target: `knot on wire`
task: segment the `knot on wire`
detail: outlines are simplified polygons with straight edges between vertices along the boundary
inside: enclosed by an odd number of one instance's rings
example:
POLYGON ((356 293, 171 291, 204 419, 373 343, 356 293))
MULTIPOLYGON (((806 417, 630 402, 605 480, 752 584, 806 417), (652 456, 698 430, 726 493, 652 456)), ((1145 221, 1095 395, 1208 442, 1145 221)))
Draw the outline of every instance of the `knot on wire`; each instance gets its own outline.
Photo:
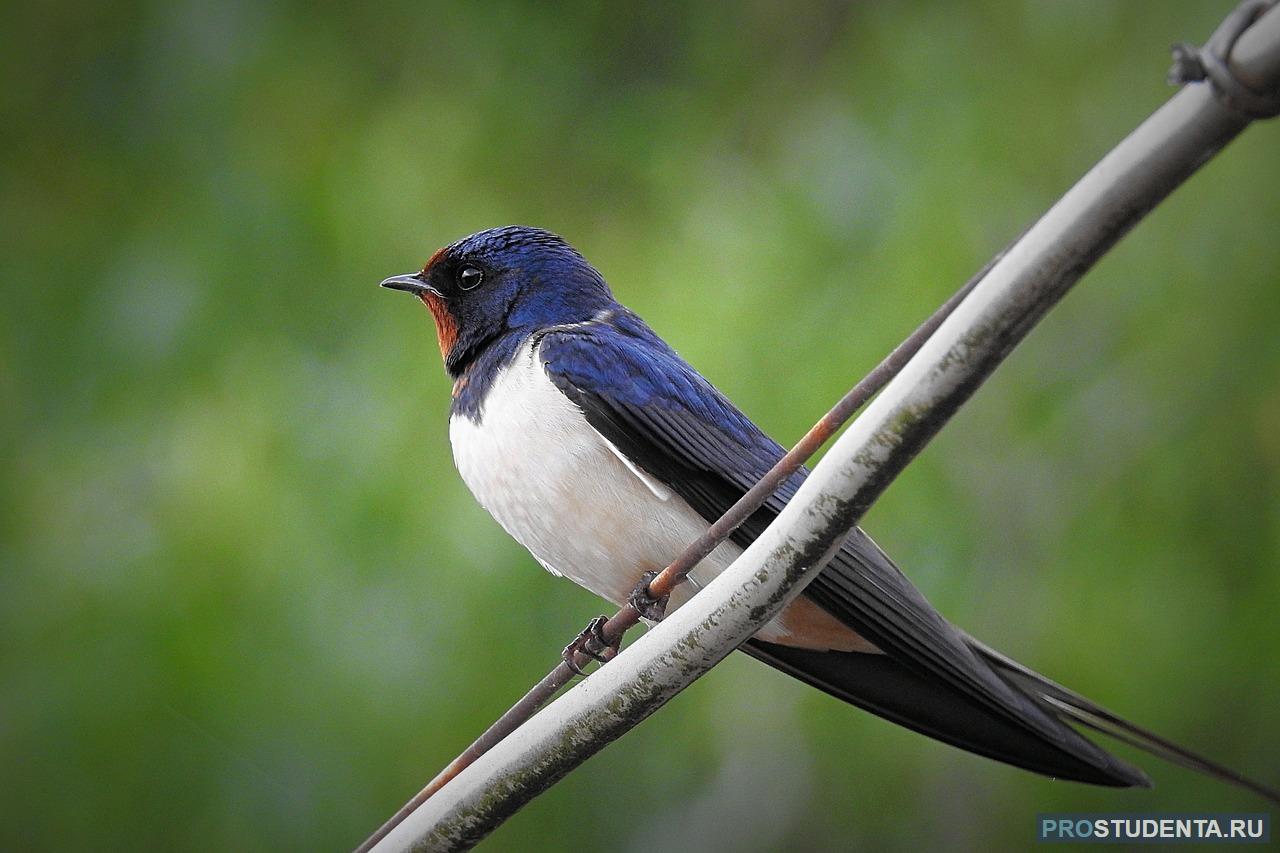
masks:
POLYGON ((1208 80, 1219 98, 1232 109, 1250 119, 1263 119, 1280 115, 1280 89, 1270 92, 1260 92, 1249 87, 1234 74, 1228 62, 1233 47, 1238 39, 1277 0, 1245 0, 1230 13, 1202 48, 1184 42, 1172 46, 1174 62, 1168 76, 1170 84, 1180 86, 1188 83, 1208 80))

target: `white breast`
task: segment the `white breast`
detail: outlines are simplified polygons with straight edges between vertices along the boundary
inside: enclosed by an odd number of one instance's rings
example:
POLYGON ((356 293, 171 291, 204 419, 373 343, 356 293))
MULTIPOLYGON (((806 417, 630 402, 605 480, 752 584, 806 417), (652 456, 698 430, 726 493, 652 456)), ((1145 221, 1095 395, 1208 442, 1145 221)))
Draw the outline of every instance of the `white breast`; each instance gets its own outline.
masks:
MULTIPOLYGON (((661 570, 708 526, 705 520, 661 483, 634 466, 588 424, 581 411, 550 382, 535 349, 524 348, 496 378, 484 402, 479 425, 461 414, 450 419, 450 434, 456 466, 473 494, 503 527, 552 573, 565 576, 617 605, 624 602, 644 572, 661 570)), ((742 550, 729 542, 720 546, 691 575, 694 589, 680 592, 674 606, 730 564, 742 550)), ((758 635, 763 639, 779 640, 789 632, 772 625, 758 635)))

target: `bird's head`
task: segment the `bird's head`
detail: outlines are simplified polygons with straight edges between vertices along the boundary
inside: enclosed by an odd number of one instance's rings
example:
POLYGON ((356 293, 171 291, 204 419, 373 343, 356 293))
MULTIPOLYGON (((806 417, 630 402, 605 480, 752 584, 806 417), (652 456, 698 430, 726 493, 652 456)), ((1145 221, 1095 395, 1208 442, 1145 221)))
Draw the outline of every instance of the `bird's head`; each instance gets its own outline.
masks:
POLYGON ((510 226, 477 232, 437 251, 419 272, 394 276, 381 281, 381 286, 413 293, 431 310, 436 326, 440 349, 450 376, 460 376, 489 343, 510 332, 534 331, 548 326, 585 321, 614 304, 612 294, 600 273, 560 237, 543 230, 520 226, 510 226))

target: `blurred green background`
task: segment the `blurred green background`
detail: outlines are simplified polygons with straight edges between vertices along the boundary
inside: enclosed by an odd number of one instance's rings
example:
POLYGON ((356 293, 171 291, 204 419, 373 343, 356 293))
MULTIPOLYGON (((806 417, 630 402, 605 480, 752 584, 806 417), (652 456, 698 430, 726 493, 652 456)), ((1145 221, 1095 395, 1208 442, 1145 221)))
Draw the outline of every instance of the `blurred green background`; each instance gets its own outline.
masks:
MULTIPOLYGON (((236 3, 11 4, 0 36, 4 310, 0 315, 0 849, 337 850, 352 848, 551 665, 562 646, 603 604, 543 571, 474 504, 453 470, 445 429, 449 394, 426 311, 375 283, 421 264, 436 247, 485 226, 527 222, 563 233, 606 274, 618 294, 779 440, 790 442, 918 321, 1166 97, 1167 45, 1209 35, 1229 3, 686 4, 261 4, 236 3)), ((1135 720, 1275 784, 1280 781, 1280 334, 1280 126, 1253 127, 1144 223, 1081 284, 877 505, 865 525, 948 616, 983 639, 1135 720)), ((1262 800, 1145 757, 1157 790, 1120 792, 1055 782, 962 753, 886 724, 735 656, 492 835, 490 850, 583 850, 608 840, 622 850, 945 849, 1031 846, 1037 811, 1263 810, 1262 800)))

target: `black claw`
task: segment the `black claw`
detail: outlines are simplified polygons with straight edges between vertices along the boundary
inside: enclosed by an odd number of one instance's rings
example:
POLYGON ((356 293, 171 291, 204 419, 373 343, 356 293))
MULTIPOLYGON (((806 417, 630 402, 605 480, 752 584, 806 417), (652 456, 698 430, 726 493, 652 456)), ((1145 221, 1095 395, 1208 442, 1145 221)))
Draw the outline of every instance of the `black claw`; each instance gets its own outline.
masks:
POLYGON ((643 618, 656 622, 662 620, 669 602, 669 594, 656 599, 649 593, 649 585, 660 573, 653 571, 643 573, 640 581, 631 593, 627 602, 638 611, 643 618))
POLYGON ((572 644, 566 647, 562 653, 562 657, 563 661, 574 674, 578 676, 585 676, 586 673, 578 666, 575 660, 576 652, 572 644))
POLYGON ((616 652, 619 647, 607 643, 603 633, 603 628, 608 618, 602 615, 593 618, 574 640, 562 650, 562 660, 578 676, 586 675, 576 662, 576 655, 582 654, 604 664, 609 659, 602 653, 606 650, 612 649, 616 652))

